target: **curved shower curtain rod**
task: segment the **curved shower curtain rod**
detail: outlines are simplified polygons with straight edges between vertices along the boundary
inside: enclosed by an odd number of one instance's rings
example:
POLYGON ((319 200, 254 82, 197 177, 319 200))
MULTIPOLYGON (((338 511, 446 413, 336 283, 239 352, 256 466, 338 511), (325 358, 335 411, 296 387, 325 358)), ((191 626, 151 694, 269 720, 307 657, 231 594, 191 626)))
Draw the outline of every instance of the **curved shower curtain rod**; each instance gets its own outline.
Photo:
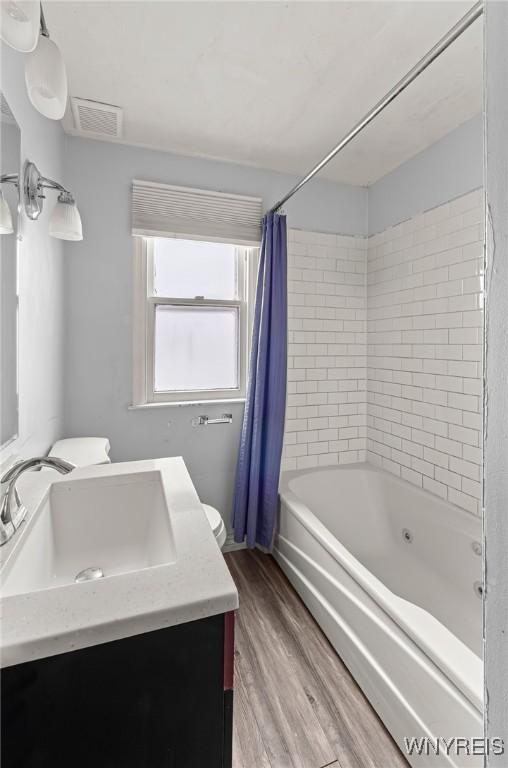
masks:
POLYGON ((379 114, 401 93, 436 59, 483 13, 483 1, 479 0, 419 61, 337 144, 317 165, 280 200, 267 212, 272 213, 277 211, 323 168, 347 145, 379 114))

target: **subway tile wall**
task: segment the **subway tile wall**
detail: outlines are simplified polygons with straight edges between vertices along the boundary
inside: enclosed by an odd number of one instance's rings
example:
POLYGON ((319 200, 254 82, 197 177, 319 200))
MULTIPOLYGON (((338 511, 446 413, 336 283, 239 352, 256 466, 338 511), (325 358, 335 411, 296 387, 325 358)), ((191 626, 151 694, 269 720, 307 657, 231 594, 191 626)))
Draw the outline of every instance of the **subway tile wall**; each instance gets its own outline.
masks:
POLYGON ((286 471, 367 460, 475 514, 480 514, 481 483, 483 286, 483 214, 482 191, 478 190, 417 216, 368 239, 295 230, 288 231, 288 389, 282 469, 286 471))
POLYGON ((475 514, 479 514, 481 491, 483 272, 483 208, 481 191, 475 191, 369 238, 367 275, 368 423, 368 460, 401 477, 475 514))
POLYGON ((282 469, 287 470, 365 461, 367 442, 366 356, 366 286, 367 238, 352 237, 295 230, 288 230, 288 391, 282 469))

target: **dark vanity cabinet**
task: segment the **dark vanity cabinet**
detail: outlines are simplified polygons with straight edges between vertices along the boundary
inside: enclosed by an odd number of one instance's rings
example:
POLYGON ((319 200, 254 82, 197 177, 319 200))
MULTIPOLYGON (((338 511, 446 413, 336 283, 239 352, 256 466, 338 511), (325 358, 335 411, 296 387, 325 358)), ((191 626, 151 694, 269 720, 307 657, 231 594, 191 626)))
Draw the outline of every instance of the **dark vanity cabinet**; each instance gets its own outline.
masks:
POLYGON ((233 613, 227 613, 5 668, 1 680, 1 768, 205 768, 231 768, 233 677, 233 613))

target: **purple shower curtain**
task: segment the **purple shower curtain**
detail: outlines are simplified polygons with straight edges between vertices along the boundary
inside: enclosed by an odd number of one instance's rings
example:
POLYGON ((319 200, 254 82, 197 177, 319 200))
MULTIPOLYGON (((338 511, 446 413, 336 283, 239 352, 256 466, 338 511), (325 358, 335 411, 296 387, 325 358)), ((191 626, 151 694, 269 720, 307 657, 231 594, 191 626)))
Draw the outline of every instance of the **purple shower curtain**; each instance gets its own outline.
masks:
POLYGON ((278 507, 278 488, 284 427, 287 368, 287 246, 286 217, 275 213, 269 213, 264 217, 255 309, 248 385, 236 475, 233 511, 234 536, 236 543, 246 541, 248 547, 260 546, 271 549, 278 507))

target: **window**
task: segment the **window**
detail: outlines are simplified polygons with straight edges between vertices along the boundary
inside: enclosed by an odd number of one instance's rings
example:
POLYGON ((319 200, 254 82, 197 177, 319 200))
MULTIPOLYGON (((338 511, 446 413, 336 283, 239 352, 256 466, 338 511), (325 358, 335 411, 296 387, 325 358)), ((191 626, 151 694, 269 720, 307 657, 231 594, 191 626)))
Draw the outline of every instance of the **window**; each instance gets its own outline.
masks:
POLYGON ((136 237, 134 377, 134 405, 178 402, 243 399, 245 394, 250 323, 250 302, 253 292, 258 249, 223 243, 165 237, 136 237))

